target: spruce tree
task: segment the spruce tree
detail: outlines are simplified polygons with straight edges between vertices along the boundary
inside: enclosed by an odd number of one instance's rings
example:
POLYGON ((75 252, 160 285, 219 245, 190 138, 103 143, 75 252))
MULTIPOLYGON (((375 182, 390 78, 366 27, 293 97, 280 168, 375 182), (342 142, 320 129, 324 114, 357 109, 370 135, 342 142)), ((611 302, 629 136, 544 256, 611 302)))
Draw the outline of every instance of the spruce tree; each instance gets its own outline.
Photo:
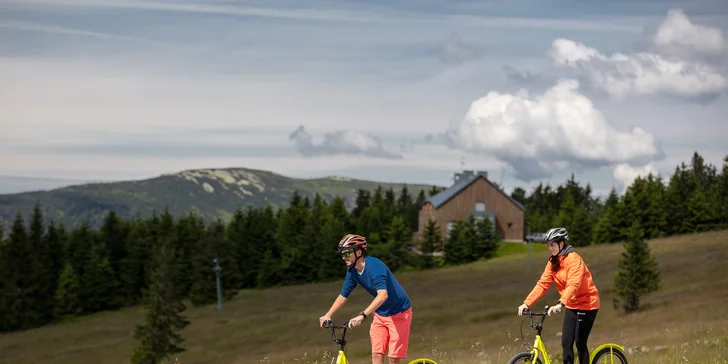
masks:
POLYGON ((380 250, 378 245, 372 254, 377 256, 386 263, 392 272, 398 271, 411 264, 411 233, 402 215, 395 215, 392 221, 386 231, 386 242, 380 250))
POLYGON ((707 231, 711 229, 711 223, 713 220, 713 216, 710 203, 702 189, 695 189, 692 193, 687 202, 687 215, 683 223, 683 231, 688 232, 695 233, 707 231))
POLYGON ((632 226, 629 230, 628 241, 624 243, 624 250, 621 258, 617 265, 619 270, 615 278, 615 297, 613 301, 615 308, 620 308, 626 313, 634 312, 640 309, 640 297, 655 291, 659 289, 660 279, 660 275, 656 259, 652 256, 650 250, 644 237, 644 233, 640 221, 635 219, 632 226))
POLYGON ((38 284, 38 290, 34 292, 34 307, 30 308, 38 315, 38 326, 43 325, 52 321, 53 317, 53 299, 56 288, 57 280, 59 272, 54 271, 53 253, 45 232, 43 215, 41 211, 40 205, 37 201, 32 211, 28 234, 29 241, 32 247, 36 266, 27 272, 32 278, 31 279, 38 284))
POLYGON ((5 320, 1 324, 0 329, 7 330, 29 329, 38 326, 40 315, 35 309, 38 305, 38 293, 42 282, 34 281, 33 272, 37 271, 37 261, 33 247, 31 243, 21 214, 18 212, 13 223, 7 240, 2 249, 2 255, 0 263, 0 281, 2 281, 2 292, 0 292, 0 308, 4 307, 5 320))
POLYGON ((716 228, 720 229, 724 228, 728 228, 728 155, 726 155, 723 160, 723 164, 722 171, 715 184, 715 195, 716 197, 714 201, 717 225, 716 228))
POLYGON ((438 251, 441 251, 443 242, 442 235, 438 226, 437 221, 433 219, 429 219, 425 226, 422 242, 420 248, 422 255, 420 262, 420 267, 424 269, 429 269, 437 266, 437 262, 436 257, 432 254, 438 251))
POLYGON ((182 331, 190 322, 182 314, 186 308, 182 302, 182 298, 175 286, 174 272, 175 262, 175 251, 171 242, 168 238, 157 248, 154 257, 154 267, 150 279, 150 287, 145 293, 144 303, 146 314, 144 324, 137 326, 134 333, 134 338, 139 342, 139 346, 135 349, 131 357, 132 364, 152 364, 161 363, 163 359, 186 350, 180 346, 183 341, 182 331))
POLYGON ((78 315, 81 311, 81 307, 78 295, 79 289, 79 281, 74 269, 69 262, 66 262, 58 280, 57 291, 56 289, 53 302, 54 304, 54 317, 58 319, 63 319, 72 317, 78 315))
POLYGON ((485 218, 475 223, 475 239, 476 241, 474 245, 475 250, 474 254, 476 259, 489 259, 495 257, 498 245, 497 244, 497 240, 495 228, 491 220, 485 218))
POLYGON ((445 260, 445 264, 453 266, 465 263, 469 261, 469 249, 467 245, 471 243, 465 239, 465 233, 466 229, 465 222, 458 219, 450 230, 444 245, 445 260))

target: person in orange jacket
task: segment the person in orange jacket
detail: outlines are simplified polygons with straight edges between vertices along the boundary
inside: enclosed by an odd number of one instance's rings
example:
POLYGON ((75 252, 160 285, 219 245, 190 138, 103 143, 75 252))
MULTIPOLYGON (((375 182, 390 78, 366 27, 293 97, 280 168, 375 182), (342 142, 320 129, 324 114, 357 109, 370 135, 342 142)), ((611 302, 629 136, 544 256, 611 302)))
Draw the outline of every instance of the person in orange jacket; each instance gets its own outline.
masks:
POLYGON ((587 345, 588 338, 600 307, 600 297, 589 270, 580 255, 576 253, 571 245, 567 243, 568 235, 566 228, 551 228, 546 234, 544 241, 547 245, 551 255, 542 275, 530 293, 518 309, 519 316, 536 301, 543 296, 554 282, 560 295, 560 299, 557 304, 549 308, 548 315, 561 311, 562 307, 566 307, 563 324, 562 335, 563 364, 574 364, 574 344, 575 342, 580 363, 589 363, 589 353, 587 345))

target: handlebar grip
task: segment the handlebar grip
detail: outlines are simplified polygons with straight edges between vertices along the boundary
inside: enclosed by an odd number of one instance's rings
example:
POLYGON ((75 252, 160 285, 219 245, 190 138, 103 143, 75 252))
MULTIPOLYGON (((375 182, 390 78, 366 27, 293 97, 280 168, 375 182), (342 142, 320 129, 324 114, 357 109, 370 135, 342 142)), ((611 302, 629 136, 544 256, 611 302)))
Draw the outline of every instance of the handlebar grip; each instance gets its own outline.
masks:
POLYGON ((333 326, 333 322, 330 320, 326 320, 324 323, 323 329, 324 328, 329 328, 333 326))
POLYGON ((531 312, 529 308, 525 308, 523 311, 523 315, 527 315, 531 314, 531 312))

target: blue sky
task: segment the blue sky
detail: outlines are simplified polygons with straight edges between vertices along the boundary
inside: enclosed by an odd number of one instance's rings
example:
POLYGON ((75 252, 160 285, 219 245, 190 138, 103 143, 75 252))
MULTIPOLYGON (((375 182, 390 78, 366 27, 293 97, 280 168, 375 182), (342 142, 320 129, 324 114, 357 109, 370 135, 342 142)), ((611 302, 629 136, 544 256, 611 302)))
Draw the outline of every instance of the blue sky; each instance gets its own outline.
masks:
POLYGON ((99 180, 138 179, 190 168, 243 167, 264 169, 295 177, 337 175, 386 181, 447 184, 464 159, 466 169, 488 170, 493 179, 508 187, 564 182, 574 172, 578 180, 590 182, 599 193, 624 184, 641 171, 655 171, 666 176, 697 149, 709 162, 719 165, 726 153, 728 65, 728 6, 720 1, 613 1, 587 4, 575 1, 288 1, 0 0, 0 175, 99 180))

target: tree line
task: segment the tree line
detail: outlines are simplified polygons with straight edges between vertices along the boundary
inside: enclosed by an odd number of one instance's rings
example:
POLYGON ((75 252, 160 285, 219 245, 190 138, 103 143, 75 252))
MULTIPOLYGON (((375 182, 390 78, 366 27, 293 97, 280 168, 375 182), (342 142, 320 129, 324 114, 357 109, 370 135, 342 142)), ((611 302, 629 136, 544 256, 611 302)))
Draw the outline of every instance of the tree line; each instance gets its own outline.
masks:
MULTIPOLYGON (((175 218, 167 211, 144 218, 123 219, 111 210, 97 230, 85 222, 71 228, 44 219, 41 206, 37 204, 28 220, 19 213, 7 230, 0 226, 0 332, 29 329, 91 313, 142 304, 155 306, 155 297, 176 297, 197 306, 216 302, 217 296, 212 259, 219 259, 224 300, 233 298, 239 290, 337 280, 343 278, 344 266, 336 251, 336 244, 345 233, 354 232, 368 236, 369 254, 383 258, 394 271, 424 269, 466 263, 495 256, 498 242, 489 221, 470 219, 456 223, 447 238, 440 235, 438 225, 432 220, 426 226, 421 242, 412 242, 412 232, 417 229, 419 208, 426 198, 424 191, 413 197, 405 187, 399 192, 380 188, 372 191, 359 190, 354 210, 348 211, 341 196, 327 203, 318 194, 312 200, 295 192, 288 207, 275 210, 272 206, 239 208, 229 221, 217 220, 206 224, 202 216, 193 212, 175 218)), ((528 197, 522 188, 515 189, 511 196, 526 206, 526 217, 534 233, 556 226, 568 228, 574 246, 624 241, 633 234, 634 222, 640 222, 641 237, 648 239, 675 234, 728 228, 728 156, 720 174, 695 152, 690 165, 681 164, 667 182, 655 175, 636 179, 621 197, 613 189, 605 202, 593 197, 590 185, 582 186, 572 178, 556 188, 540 185, 528 197)), ((440 189, 434 188, 428 194, 438 193, 440 189)))
POLYGON ((563 185, 553 188, 539 184, 527 198, 524 188, 515 188, 511 196, 526 206, 526 218, 534 232, 543 232, 554 226, 565 226, 569 232, 570 242, 575 246, 627 241, 634 221, 639 221, 643 239, 649 239, 728 228, 728 156, 724 157, 721 171, 707 162, 695 151, 689 164, 681 163, 667 179, 652 174, 636 178, 620 196, 614 187, 604 201, 592 196, 592 190, 588 183, 584 188, 572 177, 563 185))
MULTIPOLYGON (((28 221, 19 213, 0 241, 0 331, 6 332, 33 328, 82 315, 146 303, 146 293, 153 289, 153 278, 156 274, 172 280, 174 294, 196 306, 214 303, 217 299, 213 259, 219 260, 223 299, 230 299, 241 289, 262 288, 341 279, 345 268, 336 251, 337 242, 346 234, 355 231, 368 237, 369 253, 384 259, 394 271, 430 268, 444 264, 441 258, 430 253, 445 250, 437 225, 428 225, 429 242, 419 247, 424 253, 413 251, 412 233, 418 226, 418 207, 425 199, 424 191, 414 199, 405 186, 398 194, 391 190, 359 191, 356 208, 349 212, 341 196, 328 203, 317 194, 312 201, 296 192, 287 208, 274 210, 272 206, 239 208, 228 222, 219 219, 206 225, 203 216, 194 212, 175 218, 167 211, 144 218, 123 219, 114 211, 108 211, 99 229, 92 229, 87 221, 71 228, 44 219, 40 204, 36 204, 28 221)), ((447 265, 494 256, 496 241, 488 222, 469 221, 462 227, 477 226, 480 233, 463 235, 457 242, 453 240, 448 247, 462 252, 447 265), (472 252, 469 246, 481 247, 472 252)))

